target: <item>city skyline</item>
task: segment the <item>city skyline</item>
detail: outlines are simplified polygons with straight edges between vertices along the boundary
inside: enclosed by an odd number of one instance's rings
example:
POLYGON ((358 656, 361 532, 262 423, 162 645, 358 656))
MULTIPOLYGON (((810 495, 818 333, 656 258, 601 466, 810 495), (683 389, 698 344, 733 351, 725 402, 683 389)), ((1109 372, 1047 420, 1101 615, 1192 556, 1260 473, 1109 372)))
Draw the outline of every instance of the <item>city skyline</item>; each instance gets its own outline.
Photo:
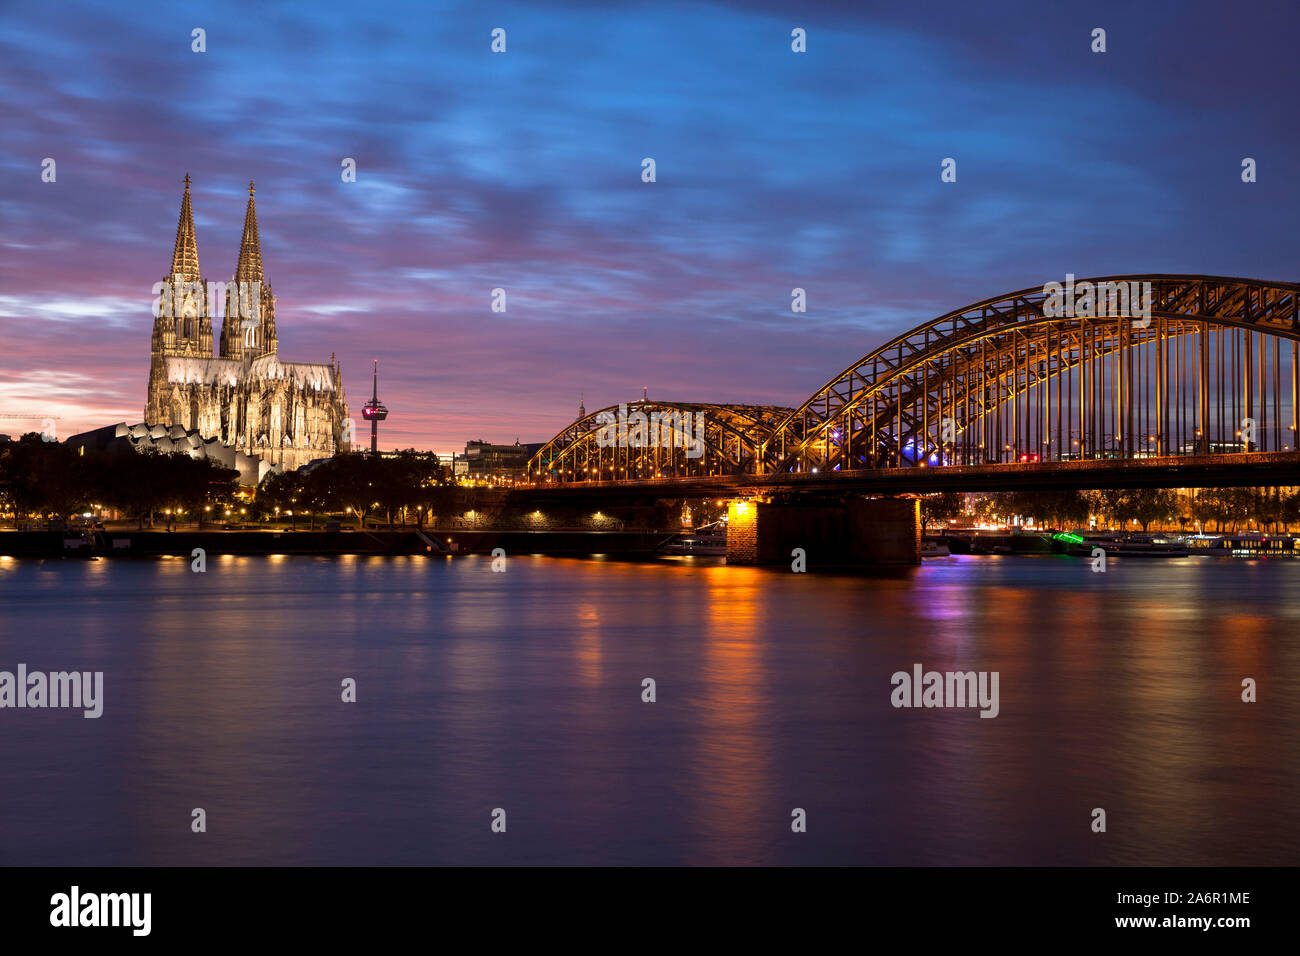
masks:
POLYGON ((420 891, 393 868, 870 867, 890 880, 867 915, 908 929, 946 906, 940 934, 1007 941, 1171 929, 1235 939, 1278 922, 1276 882, 1297 860, 1300 831, 1300 509, 1300 134, 1293 117, 1300 4, 1275 0, 1032 0, 779 3, 775 0, 314 2, 9 0, 0 10, 0 722, 0 866, 14 875, 2 914, 15 931, 102 939, 266 936, 384 943, 420 891))
MULTIPOLYGON (((246 182, 257 180, 266 276, 276 289, 281 346, 292 356, 338 354, 352 405, 360 407, 372 359, 382 365, 381 397, 393 412, 380 434, 381 446, 461 450, 466 440, 543 442, 574 417, 580 396, 591 410, 636 398, 797 405, 833 374, 891 336, 980 298, 1075 275, 1177 272, 1294 279, 1287 211, 1296 200, 1300 145, 1277 89, 1294 88, 1295 70, 1284 49, 1297 15, 1251 4, 1226 16, 1207 3, 1140 10, 1097 4, 1085 11, 1040 11, 1026 5, 927 14, 681 4, 608 13, 564 3, 539 11, 517 6, 351 12, 348 22, 306 5, 259 13, 241 5, 143 15, 81 9, 54 28, 29 5, 12 9, 0 75, 12 133, 0 147, 5 256, 0 268, 0 412, 48 414, 64 435, 138 417, 145 396, 152 287, 168 264, 181 179, 190 173, 204 278, 228 280, 238 252, 246 182), (1241 182, 1242 158, 1258 161, 1258 182, 1241 182), (957 182, 940 182, 941 160, 957 159, 957 182), (807 30, 807 53, 791 51, 790 29, 807 30), (1091 53, 1089 35, 1107 28, 1107 53, 1091 53), (807 290, 808 312, 790 312, 794 287, 807 290), (507 52, 491 52, 491 30, 507 30, 507 52), (491 312, 492 289, 506 289, 507 312, 491 312), (57 160, 57 182, 40 181, 45 157, 57 160), (656 159, 656 183, 641 182, 643 158, 656 159), (342 159, 356 159, 356 182, 341 180, 342 159), (206 52, 191 51, 193 28, 205 28, 206 52)), ((0 432, 39 430, 39 421, 4 420, 0 432)))

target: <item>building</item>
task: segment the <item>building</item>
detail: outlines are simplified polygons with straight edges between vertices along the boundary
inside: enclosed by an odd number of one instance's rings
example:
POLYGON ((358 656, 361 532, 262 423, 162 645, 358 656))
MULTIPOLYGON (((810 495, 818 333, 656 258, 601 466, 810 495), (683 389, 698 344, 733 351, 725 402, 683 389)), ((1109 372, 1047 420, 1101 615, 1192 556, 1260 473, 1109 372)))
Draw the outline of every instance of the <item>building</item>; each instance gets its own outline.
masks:
POLYGON ((524 476, 526 469, 526 464, 545 443, 522 444, 517 441, 513 445, 495 444, 482 441, 470 441, 466 443, 464 455, 456 457, 454 468, 455 475, 473 478, 524 476))
POLYGON ((153 330, 147 400, 143 417, 148 426, 178 427, 206 439, 216 439, 243 454, 261 459, 274 469, 290 470, 348 449, 351 430, 338 362, 332 355, 329 364, 287 363, 279 360, 274 298, 264 277, 254 198, 254 185, 250 182, 244 227, 235 272, 230 284, 205 282, 200 270, 187 174, 170 274, 154 290, 158 297, 153 330), (215 354, 213 319, 224 298, 225 309, 215 354))
POLYGON ((237 471, 242 485, 256 486, 272 468, 266 461, 255 456, 250 456, 215 438, 204 438, 196 431, 178 425, 170 426, 120 423, 71 436, 65 442, 80 455, 129 451, 138 452, 152 451, 161 454, 184 453, 196 458, 208 459, 223 467, 237 471))

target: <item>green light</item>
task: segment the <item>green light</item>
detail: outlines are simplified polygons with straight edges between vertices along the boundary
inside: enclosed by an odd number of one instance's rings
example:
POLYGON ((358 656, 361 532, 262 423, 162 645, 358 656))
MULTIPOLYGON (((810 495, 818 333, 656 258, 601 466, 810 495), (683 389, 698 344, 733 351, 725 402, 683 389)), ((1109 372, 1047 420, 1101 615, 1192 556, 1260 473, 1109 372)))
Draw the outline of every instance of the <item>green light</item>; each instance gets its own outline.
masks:
POLYGON ((1070 533, 1058 533, 1053 535, 1053 539, 1055 540, 1078 544, 1080 543, 1084 543, 1085 539, 1083 537, 1070 533))

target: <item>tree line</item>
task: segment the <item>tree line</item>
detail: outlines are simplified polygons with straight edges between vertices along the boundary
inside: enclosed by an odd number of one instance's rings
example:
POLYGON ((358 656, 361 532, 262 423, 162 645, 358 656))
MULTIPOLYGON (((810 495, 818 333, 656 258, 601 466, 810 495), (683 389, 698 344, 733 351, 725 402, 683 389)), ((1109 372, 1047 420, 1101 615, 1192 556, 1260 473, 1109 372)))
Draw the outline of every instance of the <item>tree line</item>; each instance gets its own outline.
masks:
POLYGON ((14 441, 0 442, 0 508, 14 514, 15 526, 34 519, 65 521, 88 511, 110 509, 146 527, 165 514, 169 525, 181 515, 187 520, 223 522, 227 508, 252 520, 282 517, 296 525, 300 517, 312 528, 319 516, 350 515, 362 522, 371 515, 383 514, 391 525, 396 514, 404 521, 410 516, 420 527, 431 513, 464 507, 470 492, 453 484, 447 469, 432 456, 408 452, 392 457, 340 454, 307 470, 267 474, 252 497, 240 495, 239 472, 182 452, 167 454, 150 449, 136 450, 121 446, 82 455, 65 443, 45 441, 38 433, 29 433, 14 441))
POLYGON ((956 493, 935 494, 922 499, 922 519, 924 526, 947 525, 951 519, 1008 523, 1013 517, 1033 518, 1038 525, 1059 529, 1088 526, 1095 517, 1097 526, 1118 529, 1137 524, 1146 532, 1152 525, 1228 533, 1251 528, 1273 532, 1283 531, 1300 522, 1300 489, 1264 488, 1207 488, 1180 492, 1168 489, 1132 489, 1015 491, 973 496, 956 493))
POLYGON ((382 514, 389 525, 394 524, 394 516, 404 524, 409 518, 421 529, 431 514, 463 510, 472 491, 454 484, 448 470, 434 456, 403 452, 391 457, 377 457, 361 454, 340 454, 307 470, 268 474, 258 488, 255 513, 260 517, 291 515, 295 528, 299 518, 304 517, 312 528, 319 515, 351 514, 363 525, 368 517, 382 514))
POLYGON ((16 527, 33 518, 66 520, 96 508, 109 508, 138 521, 140 526, 152 525, 156 517, 169 511, 173 514, 183 511, 201 515, 203 507, 233 501, 238 488, 238 472, 205 459, 197 459, 185 454, 163 454, 151 449, 139 452, 124 448, 82 455, 69 445, 44 440, 40 434, 29 433, 14 441, 0 442, 0 503, 6 512, 13 512, 16 527))

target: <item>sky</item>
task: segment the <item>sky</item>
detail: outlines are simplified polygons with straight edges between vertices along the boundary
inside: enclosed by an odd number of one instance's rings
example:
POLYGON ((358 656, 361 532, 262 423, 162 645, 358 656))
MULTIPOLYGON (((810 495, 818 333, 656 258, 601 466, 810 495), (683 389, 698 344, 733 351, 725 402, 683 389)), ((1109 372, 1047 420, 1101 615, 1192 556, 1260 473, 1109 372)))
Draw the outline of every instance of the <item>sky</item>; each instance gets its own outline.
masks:
POLYGON ((190 174, 200 263, 207 279, 227 280, 235 268, 249 179, 255 180, 263 265, 275 296, 280 359, 320 363, 337 354, 354 420, 370 391, 371 359, 380 360, 380 396, 391 409, 380 446, 457 451, 469 440, 544 442, 575 417, 580 396, 589 411, 638 398, 796 406, 879 344, 934 317, 982 299, 1074 275, 1187 272, 1299 282, 1300 125, 1295 122, 1300 6, 1289 2, 1067 3, 411 3, 0 3, 0 432, 20 434, 53 417, 60 435, 142 417, 155 285, 169 268, 185 174, 190 174), (1256 160, 1257 182, 1242 183, 1243 158, 1256 160), (792 312, 792 289, 805 289, 807 312, 792 312), (941 181, 943 159, 955 159, 956 182, 941 181), (793 29, 806 31, 806 53, 791 50, 793 29), (1106 52, 1092 52, 1094 28, 1106 30, 1106 52), (356 182, 343 182, 343 159, 356 160, 356 182), (490 49, 495 28, 505 29, 505 53, 490 49), (44 159, 55 159, 55 182, 41 181, 44 159), (644 158, 655 160, 655 183, 642 181, 644 158), (505 289, 505 312, 491 311, 495 288, 505 289), (205 30, 205 53, 192 50, 194 28, 205 30))

